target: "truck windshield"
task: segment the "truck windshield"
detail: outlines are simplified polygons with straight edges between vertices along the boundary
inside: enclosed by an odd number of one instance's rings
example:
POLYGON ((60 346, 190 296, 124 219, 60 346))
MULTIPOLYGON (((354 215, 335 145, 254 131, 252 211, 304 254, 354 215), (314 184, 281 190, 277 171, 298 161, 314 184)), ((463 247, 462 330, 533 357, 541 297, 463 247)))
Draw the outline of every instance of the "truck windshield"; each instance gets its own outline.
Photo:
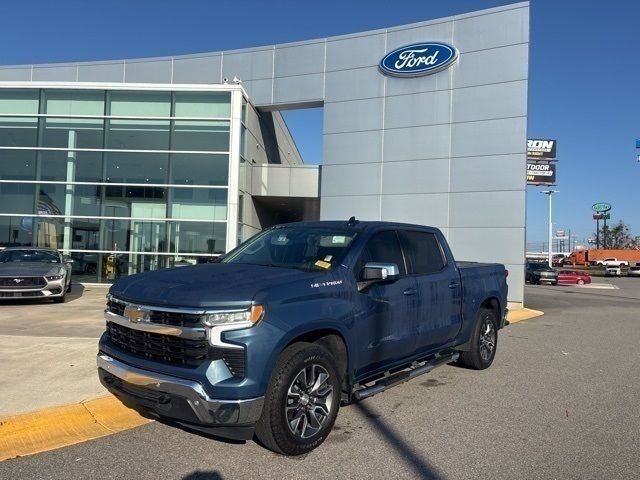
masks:
POLYGON ((279 227, 262 232, 239 247, 223 259, 220 263, 239 263, 291 268, 307 271, 324 271, 340 263, 348 251, 357 234, 353 229, 298 227, 279 227))

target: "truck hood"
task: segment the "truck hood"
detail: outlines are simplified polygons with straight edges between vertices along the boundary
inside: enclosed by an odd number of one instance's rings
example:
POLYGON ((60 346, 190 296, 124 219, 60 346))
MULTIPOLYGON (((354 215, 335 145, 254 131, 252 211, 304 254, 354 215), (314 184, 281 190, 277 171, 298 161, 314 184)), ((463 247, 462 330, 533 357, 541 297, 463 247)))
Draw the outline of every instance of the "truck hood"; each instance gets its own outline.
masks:
POLYGON ((178 308, 182 307, 197 308, 232 305, 251 301, 258 292, 266 288, 293 283, 315 277, 317 273, 285 268, 243 264, 204 264, 193 266, 145 272, 118 280, 111 288, 110 293, 120 299, 134 303, 178 308))
POLYGON ((62 267, 62 265, 58 263, 25 262, 9 262, 7 263, 0 263, 0 276, 5 277, 27 277, 31 276, 35 277, 39 277, 59 274, 62 267))

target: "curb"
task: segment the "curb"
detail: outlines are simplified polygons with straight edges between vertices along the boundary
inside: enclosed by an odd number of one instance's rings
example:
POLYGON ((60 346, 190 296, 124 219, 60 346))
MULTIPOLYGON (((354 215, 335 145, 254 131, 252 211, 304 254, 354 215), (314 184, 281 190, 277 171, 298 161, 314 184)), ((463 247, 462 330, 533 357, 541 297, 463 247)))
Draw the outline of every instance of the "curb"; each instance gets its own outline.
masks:
POLYGON ((508 312, 507 319, 510 325, 518 322, 538 317, 544 315, 544 312, 526 308, 516 310, 511 310, 508 312))
POLYGON ((141 416, 136 411, 126 407, 114 397, 108 396, 69 405, 61 406, 9 417, 0 417, 0 461, 22 456, 39 453, 75 444, 120 432, 146 424, 152 421, 141 416))

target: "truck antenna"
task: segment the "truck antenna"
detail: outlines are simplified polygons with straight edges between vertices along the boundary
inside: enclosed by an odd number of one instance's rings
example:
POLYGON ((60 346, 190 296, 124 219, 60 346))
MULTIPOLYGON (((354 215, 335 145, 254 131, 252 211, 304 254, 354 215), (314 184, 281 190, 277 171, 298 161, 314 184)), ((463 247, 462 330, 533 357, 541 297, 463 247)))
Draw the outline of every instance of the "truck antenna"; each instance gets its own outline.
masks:
POLYGON ((348 221, 347 224, 347 226, 355 226, 355 225, 360 222, 354 217, 356 216, 351 216, 348 221))

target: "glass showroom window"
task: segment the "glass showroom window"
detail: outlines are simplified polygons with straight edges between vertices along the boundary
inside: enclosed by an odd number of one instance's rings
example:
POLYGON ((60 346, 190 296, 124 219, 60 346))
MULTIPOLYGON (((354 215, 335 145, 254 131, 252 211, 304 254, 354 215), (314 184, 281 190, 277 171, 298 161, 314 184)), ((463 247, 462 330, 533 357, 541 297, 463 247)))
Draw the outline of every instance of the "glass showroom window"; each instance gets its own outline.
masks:
POLYGON ((0 89, 0 245, 30 245, 65 249, 75 258, 74 272, 79 280, 106 282, 145 270, 195 263, 225 252, 226 244, 231 102, 231 92, 115 90, 85 89, 0 89))

